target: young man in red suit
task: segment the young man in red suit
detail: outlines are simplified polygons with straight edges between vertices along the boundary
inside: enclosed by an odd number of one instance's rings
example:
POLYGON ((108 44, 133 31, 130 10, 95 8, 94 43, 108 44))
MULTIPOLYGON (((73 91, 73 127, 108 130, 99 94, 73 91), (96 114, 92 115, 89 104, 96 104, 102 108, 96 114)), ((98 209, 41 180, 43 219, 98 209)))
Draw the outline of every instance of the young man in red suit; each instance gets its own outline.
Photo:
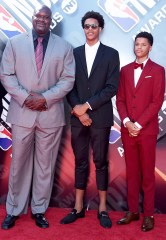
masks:
POLYGON ((121 134, 125 155, 127 179, 128 196, 128 202, 129 212, 121 219, 116 223, 120 225, 128 224, 133 221, 139 220, 139 198, 140 182, 144 193, 144 198, 143 205, 144 215, 143 222, 141 227, 142 231, 148 231, 154 229, 154 205, 155 183, 155 154, 157 135, 159 130, 158 123, 158 113, 163 103, 165 88, 165 71, 163 67, 150 60, 148 56, 153 44, 153 36, 147 32, 141 32, 135 37, 134 48, 134 52, 136 56, 135 62, 133 62, 121 68, 120 83, 117 95, 117 107, 122 123, 121 130, 121 134))

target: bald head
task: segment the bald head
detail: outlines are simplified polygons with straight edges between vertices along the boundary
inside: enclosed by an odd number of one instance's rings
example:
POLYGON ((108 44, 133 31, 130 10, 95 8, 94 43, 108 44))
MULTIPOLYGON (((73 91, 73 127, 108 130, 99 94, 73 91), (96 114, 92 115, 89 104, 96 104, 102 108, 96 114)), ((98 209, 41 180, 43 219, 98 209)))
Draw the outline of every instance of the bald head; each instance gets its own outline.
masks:
POLYGON ((48 32, 50 28, 52 16, 52 12, 50 8, 45 5, 42 5, 42 6, 36 9, 35 9, 32 19, 33 27, 35 31, 36 31, 38 35, 42 36, 48 33, 48 32))
POLYGON ((45 5, 43 5, 39 7, 34 10, 33 16, 37 14, 39 12, 43 10, 44 11, 48 12, 48 13, 52 18, 52 13, 51 9, 47 6, 45 5))

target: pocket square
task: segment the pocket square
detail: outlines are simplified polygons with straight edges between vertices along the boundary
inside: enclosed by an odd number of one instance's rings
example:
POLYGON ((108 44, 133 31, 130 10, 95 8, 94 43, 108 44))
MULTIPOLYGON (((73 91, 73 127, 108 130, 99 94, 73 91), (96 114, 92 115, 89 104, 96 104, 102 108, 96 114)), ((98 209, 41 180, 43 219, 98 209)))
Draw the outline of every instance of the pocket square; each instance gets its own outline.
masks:
POLYGON ((149 78, 153 76, 145 76, 145 78, 149 78))

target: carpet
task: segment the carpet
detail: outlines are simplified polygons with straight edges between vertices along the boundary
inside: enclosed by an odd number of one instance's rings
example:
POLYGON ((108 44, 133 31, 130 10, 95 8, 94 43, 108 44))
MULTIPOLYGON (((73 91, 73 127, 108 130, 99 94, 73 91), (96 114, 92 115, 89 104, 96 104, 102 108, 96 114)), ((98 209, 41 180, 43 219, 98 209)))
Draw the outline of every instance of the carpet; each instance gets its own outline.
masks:
MULTIPOLYGON (((59 224, 60 219, 66 215, 71 209, 49 208, 46 214, 46 218, 48 219, 50 226, 48 229, 42 229, 36 226, 34 220, 31 219, 30 208, 27 215, 23 215, 16 221, 16 225, 12 228, 8 230, 4 230, 0 229, 0 240, 166 240, 166 215, 162 214, 155 214, 155 229, 149 232, 142 232, 141 229, 142 219, 142 215, 139 221, 133 222, 129 225, 123 226, 119 226, 115 223, 125 214, 122 212, 109 211, 109 214, 112 220, 113 224, 112 229, 105 229, 100 226, 97 217, 97 210, 90 210, 86 212, 86 217, 78 220, 72 224, 64 225, 59 224)), ((0 223, 2 222, 6 214, 4 206, 0 206, 0 223)))

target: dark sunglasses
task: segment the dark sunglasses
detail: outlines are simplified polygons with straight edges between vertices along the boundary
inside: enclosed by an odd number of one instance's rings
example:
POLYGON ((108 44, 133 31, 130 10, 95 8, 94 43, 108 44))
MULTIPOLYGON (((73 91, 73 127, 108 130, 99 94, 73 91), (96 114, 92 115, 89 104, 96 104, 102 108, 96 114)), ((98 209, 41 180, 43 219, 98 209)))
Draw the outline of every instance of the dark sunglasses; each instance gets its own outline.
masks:
POLYGON ((84 27, 84 29, 88 30, 91 26, 92 29, 96 29, 100 26, 99 25, 93 24, 85 24, 84 27))

